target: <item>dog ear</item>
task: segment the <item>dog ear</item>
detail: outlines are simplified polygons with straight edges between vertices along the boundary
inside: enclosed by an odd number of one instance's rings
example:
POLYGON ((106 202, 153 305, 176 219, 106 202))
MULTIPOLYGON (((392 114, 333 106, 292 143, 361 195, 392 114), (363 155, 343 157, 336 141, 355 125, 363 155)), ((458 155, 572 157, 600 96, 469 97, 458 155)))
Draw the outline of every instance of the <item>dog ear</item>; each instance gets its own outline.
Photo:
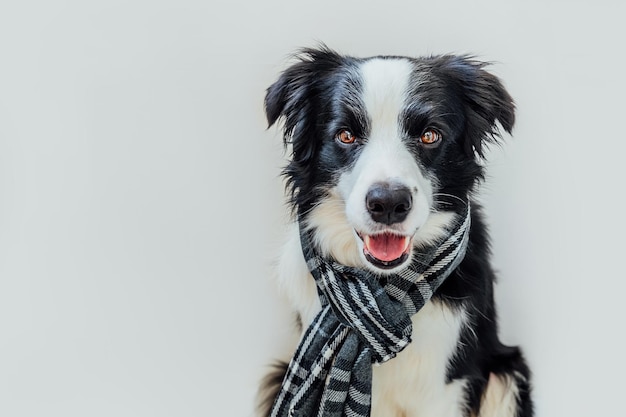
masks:
POLYGON ((267 90, 265 98, 265 110, 268 123, 268 127, 271 127, 280 117, 293 112, 297 106, 296 103, 301 101, 298 96, 303 96, 309 82, 302 75, 303 70, 301 63, 298 63, 284 71, 276 82, 271 85, 267 90))
POLYGON ((307 111, 310 104, 307 98, 311 96, 310 90, 312 89, 311 80, 314 68, 311 62, 301 60, 284 71, 280 76, 278 80, 267 89, 265 100, 265 110, 269 128, 281 117, 285 118, 283 129, 285 145, 289 142, 293 135, 296 127, 304 128, 303 124, 306 120, 307 111))
POLYGON ((290 137, 297 137, 303 127, 301 126, 307 114, 318 98, 319 93, 318 89, 325 76, 341 64, 341 56, 322 44, 319 49, 306 48, 295 55, 296 62, 284 71, 276 82, 267 89, 265 100, 265 110, 269 128, 282 116, 285 122, 284 128, 285 140, 288 141, 290 137))
POLYGON ((292 144, 292 154, 290 160, 283 173, 287 180, 287 186, 291 191, 293 203, 302 203, 296 197, 301 193, 305 193, 299 197, 304 198, 307 191, 311 185, 307 175, 302 174, 310 171, 309 167, 316 165, 314 160, 322 143, 318 134, 318 122, 322 108, 328 105, 324 90, 324 85, 336 68, 341 65, 343 57, 323 45, 318 49, 305 49, 295 56, 296 62, 286 69, 280 76, 278 80, 267 89, 265 100, 265 110, 269 128, 281 118, 285 121, 282 127, 285 146, 292 144))
POLYGON ((466 112, 465 147, 469 154, 475 154, 484 158, 484 143, 497 143, 501 135, 498 123, 507 133, 511 134, 515 121, 515 106, 513 100, 499 79, 485 70, 486 63, 476 61, 469 57, 449 57, 447 68, 451 75, 460 83, 463 93, 466 112))

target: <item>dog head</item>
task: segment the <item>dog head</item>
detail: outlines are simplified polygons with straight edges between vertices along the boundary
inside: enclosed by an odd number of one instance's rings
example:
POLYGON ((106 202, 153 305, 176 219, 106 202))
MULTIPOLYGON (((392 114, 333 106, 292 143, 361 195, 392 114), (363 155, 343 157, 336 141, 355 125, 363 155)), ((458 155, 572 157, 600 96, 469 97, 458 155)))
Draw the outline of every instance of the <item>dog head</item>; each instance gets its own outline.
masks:
POLYGON ((362 59, 340 55, 326 48, 304 50, 297 59, 267 91, 265 106, 270 127, 282 116, 285 144, 292 144, 292 155, 284 172, 295 209, 308 227, 313 229, 316 243, 322 251, 345 264, 366 267, 378 273, 396 271, 406 266, 420 245, 438 237, 451 218, 450 210, 463 203, 483 174, 481 163, 485 143, 497 141, 499 134, 498 124, 510 133, 514 123, 514 103, 499 80, 484 70, 484 64, 463 56, 437 56, 417 59, 402 57, 377 57, 362 59))

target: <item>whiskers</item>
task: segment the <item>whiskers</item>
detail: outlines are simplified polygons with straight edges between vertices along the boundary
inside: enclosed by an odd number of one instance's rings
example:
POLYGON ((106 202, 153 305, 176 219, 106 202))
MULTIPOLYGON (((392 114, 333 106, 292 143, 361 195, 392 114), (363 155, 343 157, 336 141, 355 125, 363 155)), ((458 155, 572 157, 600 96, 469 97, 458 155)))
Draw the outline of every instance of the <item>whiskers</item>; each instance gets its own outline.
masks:
POLYGON ((444 193, 433 193, 434 201, 436 207, 443 206, 457 206, 460 202, 462 206, 467 206, 467 200, 452 194, 444 193))

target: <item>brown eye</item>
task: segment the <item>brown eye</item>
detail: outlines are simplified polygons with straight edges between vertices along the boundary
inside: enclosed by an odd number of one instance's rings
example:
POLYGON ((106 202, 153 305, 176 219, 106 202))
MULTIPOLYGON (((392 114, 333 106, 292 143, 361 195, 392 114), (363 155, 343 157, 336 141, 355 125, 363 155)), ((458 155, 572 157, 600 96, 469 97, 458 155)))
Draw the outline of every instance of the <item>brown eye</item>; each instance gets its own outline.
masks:
POLYGON ((429 129, 422 134, 419 141, 425 144, 433 144, 441 140, 442 136, 439 132, 429 129))
POLYGON ((353 144, 356 140, 356 136, 355 136, 348 130, 343 129, 345 130, 341 130, 336 136, 335 139, 340 142, 344 144, 353 144))

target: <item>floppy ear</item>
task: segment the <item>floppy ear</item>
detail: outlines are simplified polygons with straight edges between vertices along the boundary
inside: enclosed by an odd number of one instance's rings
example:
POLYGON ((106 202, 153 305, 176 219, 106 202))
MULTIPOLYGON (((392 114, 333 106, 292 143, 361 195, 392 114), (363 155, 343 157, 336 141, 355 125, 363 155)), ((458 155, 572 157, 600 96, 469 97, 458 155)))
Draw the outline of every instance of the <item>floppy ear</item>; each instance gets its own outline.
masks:
POLYGON ((515 119, 515 106, 513 100, 498 78, 483 69, 487 64, 476 61, 468 57, 451 57, 447 67, 451 75, 458 80, 462 88, 465 104, 466 113, 465 146, 468 153, 484 157, 484 143, 496 143, 501 136, 498 124, 508 133, 512 132, 515 119))
POLYGON ((296 197, 302 190, 305 194, 311 186, 310 175, 302 175, 313 170, 316 165, 314 160, 322 143, 318 133, 318 122, 325 104, 323 88, 330 75, 342 62, 342 56, 323 46, 318 49, 303 49, 296 57, 297 61, 283 72, 277 81, 268 88, 265 99, 265 109, 268 122, 270 128, 278 119, 283 118, 283 138, 285 145, 292 144, 292 154, 289 162, 283 173, 287 180, 287 186, 291 189, 292 201, 296 203, 296 197))
MULTIPOLYGON (((303 62, 299 62, 286 70, 281 74, 278 80, 267 89, 265 100, 265 110, 269 128, 277 121, 279 117, 283 116, 287 119, 291 120, 296 117, 299 112, 302 111, 302 107, 305 103, 304 98, 309 87, 309 82, 307 74, 307 69, 303 62)), ((294 126, 291 122, 288 129, 291 131, 294 126)))
POLYGON ((298 60, 280 75, 279 79, 267 89, 265 100, 265 108, 267 120, 270 127, 282 116, 285 122, 284 126, 285 142, 291 137, 299 137, 304 127, 300 125, 305 121, 308 112, 317 100, 319 93, 318 88, 324 77, 341 63, 341 56, 323 45, 318 49, 303 49, 294 57, 298 60))
POLYGON ((307 126, 311 121, 306 118, 311 104, 307 97, 311 97, 313 68, 310 62, 300 61, 290 67, 281 74, 278 80, 267 89, 265 100, 265 109, 269 128, 281 117, 284 117, 283 134, 285 145, 290 142, 295 133, 298 138, 303 133, 308 131, 307 126))

